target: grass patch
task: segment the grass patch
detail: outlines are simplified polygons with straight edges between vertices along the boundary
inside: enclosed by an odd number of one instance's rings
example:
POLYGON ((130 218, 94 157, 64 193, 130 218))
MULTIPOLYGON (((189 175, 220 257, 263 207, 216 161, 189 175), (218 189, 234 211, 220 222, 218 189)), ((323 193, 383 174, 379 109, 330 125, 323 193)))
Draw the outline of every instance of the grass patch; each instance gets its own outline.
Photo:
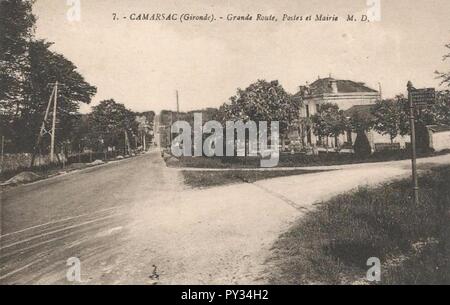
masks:
POLYGON ((249 183, 264 179, 279 177, 305 174, 318 172, 319 171, 296 170, 275 170, 253 171, 245 171, 236 169, 238 170, 216 171, 182 171, 185 184, 194 188, 204 188, 216 186, 240 183, 244 182, 249 183))
POLYGON ((320 205, 317 210, 309 213, 297 223, 275 243, 272 257, 269 261, 271 277, 270 282, 274 284, 308 284, 312 283, 335 284, 345 284, 364 281, 368 268, 366 264, 368 257, 378 257, 381 261, 381 284, 450 284, 450 166, 433 170, 429 173, 420 177, 420 204, 416 207, 411 201, 411 189, 409 180, 398 181, 375 188, 361 188, 356 191, 338 196, 320 205))
MULTIPOLYGON (((410 159, 410 152, 406 150, 400 150, 398 151, 392 151, 376 152, 366 158, 359 158, 353 154, 348 153, 344 153, 328 152, 330 153, 321 152, 317 155, 307 155, 302 153, 288 154, 281 154, 278 162, 277 167, 290 167, 313 166, 325 166, 364 163, 391 161, 410 159)), ((210 168, 261 168, 261 158, 253 156, 243 157, 183 157, 175 158, 166 153, 165 158, 167 166, 172 167, 210 168)), ((433 152, 418 154, 418 158, 428 157, 442 155, 450 152, 448 151, 443 151, 437 153, 433 152)))

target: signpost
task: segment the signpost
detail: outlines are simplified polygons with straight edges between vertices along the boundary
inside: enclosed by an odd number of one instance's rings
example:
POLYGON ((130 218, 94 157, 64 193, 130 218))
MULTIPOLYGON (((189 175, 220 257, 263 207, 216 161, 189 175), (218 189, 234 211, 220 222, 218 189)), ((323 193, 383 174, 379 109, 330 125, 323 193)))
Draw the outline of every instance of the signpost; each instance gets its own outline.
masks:
POLYGON ((418 89, 412 88, 411 92, 410 93, 414 106, 418 108, 422 108, 430 106, 434 104, 436 95, 435 90, 434 88, 430 88, 418 89))
POLYGON ((412 176, 414 199, 414 203, 417 205, 419 202, 419 196, 418 191, 419 191, 417 174, 416 157, 416 142, 415 121, 415 117, 416 109, 426 108, 434 104, 435 100, 435 89, 433 88, 415 89, 410 81, 407 84, 408 95, 409 109, 409 113, 411 133, 411 149, 412 171, 412 176))

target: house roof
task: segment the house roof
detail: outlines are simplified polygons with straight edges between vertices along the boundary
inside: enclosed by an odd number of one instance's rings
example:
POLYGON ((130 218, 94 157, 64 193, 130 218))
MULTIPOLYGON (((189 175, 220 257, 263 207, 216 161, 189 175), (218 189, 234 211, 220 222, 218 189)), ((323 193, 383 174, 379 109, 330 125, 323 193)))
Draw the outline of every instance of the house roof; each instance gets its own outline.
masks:
POLYGON ((344 111, 344 115, 347 117, 351 117, 352 116, 356 113, 364 113, 369 115, 372 116, 372 111, 375 105, 371 104, 373 105, 355 105, 348 109, 344 111))
MULTIPOLYGON (((379 92, 371 88, 370 88, 361 82, 357 82, 349 80, 341 80, 328 77, 329 78, 324 78, 316 80, 310 86, 306 87, 308 91, 307 95, 313 96, 325 94, 333 94, 333 88, 332 83, 335 82, 337 89, 337 93, 375 93, 379 92)), ((301 90, 293 96, 302 96, 302 90, 301 90)))
POLYGON ((435 132, 441 132, 450 131, 450 126, 448 125, 427 125, 426 127, 432 131, 435 132))

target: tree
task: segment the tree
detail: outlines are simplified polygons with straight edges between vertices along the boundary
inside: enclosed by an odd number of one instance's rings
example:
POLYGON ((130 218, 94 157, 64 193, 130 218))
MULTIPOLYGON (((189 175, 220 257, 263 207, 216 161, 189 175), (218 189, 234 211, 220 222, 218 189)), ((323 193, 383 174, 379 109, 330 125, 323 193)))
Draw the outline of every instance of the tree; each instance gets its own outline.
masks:
POLYGON ((448 90, 445 90, 437 92, 436 100, 435 104, 431 107, 431 111, 433 115, 434 121, 435 124, 439 124, 450 125, 450 91, 448 90))
MULTIPOLYGON (((450 87, 450 72, 442 72, 436 71, 436 73, 441 80, 441 85, 444 84, 450 87)), ((450 51, 449 52, 449 53, 444 55, 443 58, 444 61, 449 58, 450 58, 450 51)), ((445 45, 446 48, 450 50, 450 42, 449 44, 445 45)))
POLYGON ((374 122, 374 129, 383 135, 389 135, 391 143, 393 143, 393 140, 401 133, 400 126, 407 118, 406 112, 404 110, 402 105, 398 101, 392 100, 382 100, 377 102, 373 110, 374 122))
POLYGON ((312 116, 311 119, 314 126, 314 134, 320 137, 335 137, 336 146, 339 146, 338 136, 344 132, 348 128, 348 123, 343 111, 339 109, 338 105, 331 103, 325 103, 320 105, 319 105, 317 113, 312 116))
POLYGON ((356 141, 355 139, 354 150, 357 157, 363 158, 368 157, 371 153, 371 147, 369 141, 365 132, 360 132, 357 133, 356 141))
POLYGON ((89 117, 89 124, 91 131, 91 138, 97 139, 97 143, 101 143, 105 147, 114 147, 125 148, 125 133, 129 140, 134 139, 134 135, 136 135, 138 131, 138 123, 136 120, 136 114, 130 110, 129 110, 122 104, 116 102, 112 99, 101 101, 99 105, 93 107, 92 112, 89 117))
POLYGON ((354 150, 357 157, 364 158, 371 154, 371 148, 370 143, 367 137, 367 133, 373 126, 375 122, 375 119, 371 112, 364 111, 355 111, 351 116, 349 120, 350 126, 352 130, 357 134, 354 145, 354 150))
POLYGON ((1 118, 0 123, 0 132, 9 137, 12 130, 11 124, 19 112, 19 106, 24 98, 22 90, 29 64, 28 59, 28 53, 29 45, 34 33, 34 26, 36 19, 32 12, 32 7, 33 1, 9 0, 0 1, 0 114, 1 118))
MULTIPOLYGON (((51 43, 40 40, 34 40, 34 26, 36 18, 32 13, 33 0, 5 0, 0 2, 0 108, 1 122, 0 126, 2 134, 6 134, 13 144, 15 151, 26 152, 32 151, 37 137, 52 89, 51 83, 57 81, 61 83, 58 93, 57 124, 56 140, 57 145, 69 141, 73 134, 74 124, 78 123, 77 118, 80 103, 89 103, 96 92, 96 88, 87 83, 84 79, 76 70, 76 66, 63 56, 50 50, 51 43)), ((47 136, 43 141, 41 148, 46 149, 49 140, 47 136)))
MULTIPOLYGON (((51 43, 40 40, 31 42, 29 49, 29 57, 30 65, 27 80, 24 84, 24 100, 20 107, 20 115, 14 125, 14 136, 15 142, 19 144, 19 149, 23 151, 30 151, 36 140, 53 86, 57 80, 60 84, 58 89, 57 104, 57 122, 56 143, 62 143, 70 140, 79 109, 81 103, 89 104, 96 92, 96 88, 85 81, 82 75, 77 72, 77 67, 69 60, 62 55, 50 50, 51 43)), ((43 147, 46 147, 48 143, 48 138, 43 143, 43 147)))
POLYGON ((299 117, 299 111, 301 106, 301 102, 293 100, 289 94, 284 89, 277 80, 269 82, 264 80, 259 80, 249 86, 244 90, 238 88, 236 94, 230 98, 231 103, 223 105, 219 110, 221 119, 237 121, 238 120, 246 121, 251 120, 256 122, 265 121, 269 122, 274 121, 278 121, 281 135, 285 135, 289 128, 299 117))
POLYGON ((137 113, 136 116, 136 120, 138 127, 138 143, 144 148, 148 147, 147 144, 151 142, 153 138, 153 128, 155 113, 152 111, 146 111, 148 112, 137 113))

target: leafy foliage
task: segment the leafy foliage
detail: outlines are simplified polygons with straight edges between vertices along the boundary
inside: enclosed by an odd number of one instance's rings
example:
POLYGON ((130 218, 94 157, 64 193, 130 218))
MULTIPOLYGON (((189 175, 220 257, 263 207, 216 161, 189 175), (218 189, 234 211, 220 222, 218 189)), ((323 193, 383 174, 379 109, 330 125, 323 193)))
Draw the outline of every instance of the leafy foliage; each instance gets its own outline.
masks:
MULTIPOLYGON (((35 40, 33 27, 36 19, 32 12, 33 1, 6 0, 0 2, 0 61, 1 65, 0 74, 0 99, 1 131, 10 141, 9 150, 21 152, 32 152, 53 87, 53 85, 57 80, 60 84, 57 99, 57 120, 56 141, 57 145, 70 141, 75 136, 74 131, 79 118, 79 103, 89 103, 96 92, 96 88, 88 83, 78 71, 76 66, 69 60, 62 55, 52 51, 50 48, 52 44, 43 40, 35 40)), ((47 149, 49 139, 45 136, 41 147, 44 153, 47 149)))
POLYGON ((338 105, 330 103, 326 103, 319 106, 318 112, 311 117, 312 121, 314 125, 314 133, 319 136, 324 137, 336 137, 343 133, 348 127, 348 122, 344 115, 343 111, 339 109, 338 105))
POLYGON ((374 129, 383 135, 389 135, 391 142, 400 134, 401 130, 400 126, 402 126, 407 123, 408 118, 407 114, 403 106, 399 100, 382 100, 377 102, 373 110, 374 120, 374 129))
POLYGON ((77 67, 69 60, 62 55, 51 51, 49 48, 52 44, 42 41, 36 41, 31 44, 30 53, 31 67, 29 87, 26 87, 27 97, 28 102, 22 110, 23 116, 29 116, 28 121, 34 124, 32 131, 32 135, 34 138, 40 121, 45 110, 46 104, 51 93, 51 87, 49 83, 55 83, 57 80, 60 84, 58 91, 58 107, 57 111, 58 125, 58 129, 56 135, 57 142, 63 142, 71 139, 73 129, 75 125, 80 103, 89 104, 97 89, 84 80, 83 76, 76 71, 77 67))
POLYGON ((351 129, 357 133, 366 132, 370 130, 373 126, 375 122, 374 117, 371 113, 359 111, 355 111, 349 119, 349 122, 351 129))
POLYGON ((299 119, 299 111, 301 106, 301 102, 291 99, 291 97, 277 81, 268 82, 264 80, 259 80, 249 86, 245 90, 237 89, 237 94, 229 99, 231 103, 222 105, 219 109, 218 118, 223 121, 228 120, 236 121, 241 120, 245 122, 251 120, 256 122, 263 121, 271 122, 272 121, 279 121, 280 125, 280 133, 285 133, 293 122, 299 119))
POLYGON ((112 99, 101 101, 99 105, 93 107, 92 112, 89 117, 90 137, 93 143, 100 143, 107 147, 123 147, 125 142, 125 134, 126 132, 129 139, 133 139, 138 130, 138 123, 136 120, 136 114, 128 109, 122 104, 116 102, 112 99))
MULTIPOLYGON (((444 84, 450 87, 450 72, 442 72, 436 71, 436 73, 441 80, 441 84, 444 84)), ((450 51, 449 52, 449 53, 444 55, 443 58, 443 60, 450 58, 450 51)), ((450 50, 450 45, 450 43, 445 46, 445 47, 450 50)))
POLYGON ((357 133, 357 135, 354 146, 354 150, 356 155, 360 158, 364 158, 368 157, 371 153, 371 147, 369 141, 365 132, 361 131, 357 133))
POLYGON ((438 124, 450 125, 450 92, 449 90, 445 90, 443 91, 437 92, 437 95, 436 102, 432 107, 432 111, 435 122, 433 123, 438 124))
POLYGON ((17 104, 23 99, 22 92, 22 86, 25 80, 26 71, 29 64, 28 59, 28 53, 29 45, 34 33, 34 26, 36 19, 32 12, 32 7, 33 1, 10 0, 0 1, 0 111, 10 116, 16 114, 17 104))

